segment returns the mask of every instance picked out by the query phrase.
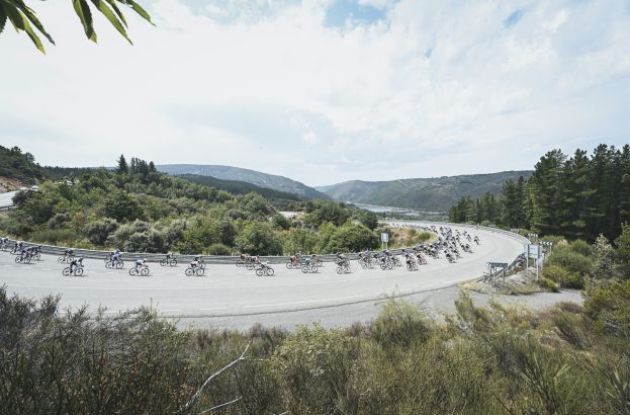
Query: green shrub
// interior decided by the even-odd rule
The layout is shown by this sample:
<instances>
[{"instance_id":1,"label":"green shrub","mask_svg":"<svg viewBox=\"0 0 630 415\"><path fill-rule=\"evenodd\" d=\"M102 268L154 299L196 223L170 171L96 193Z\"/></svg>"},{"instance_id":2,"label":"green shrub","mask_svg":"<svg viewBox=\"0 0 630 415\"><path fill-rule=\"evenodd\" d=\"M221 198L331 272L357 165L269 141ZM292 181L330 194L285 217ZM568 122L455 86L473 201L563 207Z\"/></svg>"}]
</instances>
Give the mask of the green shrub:
<instances>
[{"instance_id":1,"label":"green shrub","mask_svg":"<svg viewBox=\"0 0 630 415\"><path fill-rule=\"evenodd\" d=\"M207 247L203 252L209 255L229 255L233 254L231 248L220 243L216 243Z\"/></svg>"},{"instance_id":2,"label":"green shrub","mask_svg":"<svg viewBox=\"0 0 630 415\"><path fill-rule=\"evenodd\" d=\"M590 245L586 242L582 240L576 240L572 242L571 242L569 246L571 250L586 257L591 257L593 254L593 249L591 245Z\"/></svg>"},{"instance_id":3,"label":"green shrub","mask_svg":"<svg viewBox=\"0 0 630 415\"><path fill-rule=\"evenodd\" d=\"M408 347L414 343L426 341L432 334L435 328L431 320L416 307L408 303L394 300L390 300L384 306L379 315L370 326L370 333L374 340L384 348L401 347Z\"/></svg>"},{"instance_id":4,"label":"green shrub","mask_svg":"<svg viewBox=\"0 0 630 415\"><path fill-rule=\"evenodd\" d=\"M573 251L570 246L561 246L554 249L549 257L549 264L557 265L572 273L575 273L581 276L589 276L593 270L593 261L592 259Z\"/></svg>"},{"instance_id":5,"label":"green shrub","mask_svg":"<svg viewBox=\"0 0 630 415\"><path fill-rule=\"evenodd\" d=\"M559 292L559 284L558 284L554 281L544 277L541 277L538 282L541 287L552 292Z\"/></svg>"},{"instance_id":6,"label":"green shrub","mask_svg":"<svg viewBox=\"0 0 630 415\"><path fill-rule=\"evenodd\" d=\"M282 242L279 237L275 234L271 226L267 223L252 222L247 224L241 233L235 238L235 245L239 252L247 253L257 255L282 255Z\"/></svg>"},{"instance_id":7,"label":"green shrub","mask_svg":"<svg viewBox=\"0 0 630 415\"><path fill-rule=\"evenodd\" d=\"M584 278L580 275L576 273L567 271L567 270L560 266L555 264L548 264L543 270L543 277L552 281L562 287L567 288L581 289L584 288Z\"/></svg>"},{"instance_id":8,"label":"green shrub","mask_svg":"<svg viewBox=\"0 0 630 415\"><path fill-rule=\"evenodd\" d=\"M84 228L84 234L90 242L96 245L104 245L111 234L118 229L118 223L114 219L108 218L103 219L91 222ZM125 238L128 238L128 235L125 235Z\"/></svg>"},{"instance_id":9,"label":"green shrub","mask_svg":"<svg viewBox=\"0 0 630 415\"><path fill-rule=\"evenodd\" d=\"M587 291L586 299L584 304L585 312L592 320L597 330L628 340L630 340L630 280L624 280L593 287Z\"/></svg>"},{"instance_id":10,"label":"green shrub","mask_svg":"<svg viewBox=\"0 0 630 415\"><path fill-rule=\"evenodd\" d=\"M70 245L76 238L76 232L70 229L45 229L41 230L35 231L29 235L29 239L34 242L47 243L45 244L58 245L60 244L65 245Z\"/></svg>"}]
</instances>

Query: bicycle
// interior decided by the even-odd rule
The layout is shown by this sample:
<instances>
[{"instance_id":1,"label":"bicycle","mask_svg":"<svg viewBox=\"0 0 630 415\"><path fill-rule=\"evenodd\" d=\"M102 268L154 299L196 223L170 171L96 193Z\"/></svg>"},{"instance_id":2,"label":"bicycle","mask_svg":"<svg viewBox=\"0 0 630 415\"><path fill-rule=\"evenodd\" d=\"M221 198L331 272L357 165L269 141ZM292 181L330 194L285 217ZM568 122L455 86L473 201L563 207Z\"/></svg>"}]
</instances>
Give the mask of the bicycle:
<instances>
[{"instance_id":1,"label":"bicycle","mask_svg":"<svg viewBox=\"0 0 630 415\"><path fill-rule=\"evenodd\" d=\"M259 263L255 270L256 275L259 276L264 276L262 275L269 276L273 276L274 274L274 269L266 263Z\"/></svg>"},{"instance_id":2,"label":"bicycle","mask_svg":"<svg viewBox=\"0 0 630 415\"><path fill-rule=\"evenodd\" d=\"M316 263L309 262L302 264L302 265L301 269L303 273L317 273L318 271L318 267Z\"/></svg>"},{"instance_id":3,"label":"bicycle","mask_svg":"<svg viewBox=\"0 0 630 415\"><path fill-rule=\"evenodd\" d=\"M150 272L148 265L143 265L141 266L135 266L129 269L129 275L132 276L137 276L139 275L144 276L148 276Z\"/></svg>"},{"instance_id":4,"label":"bicycle","mask_svg":"<svg viewBox=\"0 0 630 415\"><path fill-rule=\"evenodd\" d=\"M176 258L172 257L168 258L164 258L160 261L160 265L163 266L168 266L166 265L173 267L173 266L177 266L178 263Z\"/></svg>"},{"instance_id":5,"label":"bicycle","mask_svg":"<svg viewBox=\"0 0 630 415\"><path fill-rule=\"evenodd\" d=\"M74 256L65 255L63 256L59 256L56 260L60 263L68 263L72 262L75 258Z\"/></svg>"},{"instance_id":6,"label":"bicycle","mask_svg":"<svg viewBox=\"0 0 630 415\"><path fill-rule=\"evenodd\" d=\"M30 264L32 258L31 255L25 254L27 255L17 255L15 258L15 262L18 263L26 264Z\"/></svg>"},{"instance_id":7,"label":"bicycle","mask_svg":"<svg viewBox=\"0 0 630 415\"><path fill-rule=\"evenodd\" d=\"M200 277L205 275L205 268L201 266L193 266L189 265L185 270L184 272L186 276L191 276L195 275Z\"/></svg>"},{"instance_id":8,"label":"bicycle","mask_svg":"<svg viewBox=\"0 0 630 415\"><path fill-rule=\"evenodd\" d=\"M351 273L351 270L350 265L348 261L343 261L345 262L341 262L337 263L337 267L336 270L337 274L342 274Z\"/></svg>"},{"instance_id":9,"label":"bicycle","mask_svg":"<svg viewBox=\"0 0 630 415\"><path fill-rule=\"evenodd\" d=\"M109 259L111 260L105 262L105 267L108 269L120 269L124 268L124 261L122 260L113 260Z\"/></svg>"},{"instance_id":10,"label":"bicycle","mask_svg":"<svg viewBox=\"0 0 630 415\"><path fill-rule=\"evenodd\" d=\"M69 267L65 267L62 271L62 275L65 276L71 276L69 275L78 276L83 276L84 274L84 269L83 265L81 265L77 264L72 271Z\"/></svg>"}]
</instances>

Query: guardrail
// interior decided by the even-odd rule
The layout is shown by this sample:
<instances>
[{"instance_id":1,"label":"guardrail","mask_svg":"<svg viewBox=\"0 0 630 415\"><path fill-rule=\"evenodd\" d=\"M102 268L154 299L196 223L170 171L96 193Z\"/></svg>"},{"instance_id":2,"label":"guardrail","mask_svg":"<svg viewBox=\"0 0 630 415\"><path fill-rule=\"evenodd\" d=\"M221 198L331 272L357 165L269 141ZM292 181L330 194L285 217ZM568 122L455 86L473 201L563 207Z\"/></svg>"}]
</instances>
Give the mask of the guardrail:
<instances>
[{"instance_id":1,"label":"guardrail","mask_svg":"<svg viewBox=\"0 0 630 415\"><path fill-rule=\"evenodd\" d=\"M104 260L110 255L111 251L85 249L65 247L27 242L23 242L25 247L29 247L36 246L41 248L40 252L44 254L63 256L67 249L73 249L75 256L87 258ZM194 257L200 256L206 264L233 264L240 258L236 256L200 255L192 255L176 254L176 258L181 262L192 261ZM165 258L165 253L154 253L122 252L123 260L129 261L133 261L144 258L147 262L158 263ZM421 222L424 225L468 227L502 233L506 234L516 239L522 239L529 243L527 239L511 232L500 230L493 228L470 225L453 224L442 222ZM260 260L274 264L281 264L289 261L290 256L260 256ZM336 259L336 255L326 254L316 256L323 262L334 262ZM398 255L410 247L388 250L394 255ZM357 260L360 253L346 253L346 257L351 260ZM8 240L8 246L11 250L18 242L14 240ZM418 225L415 227L431 231L429 227ZM405 222L400 221L386 222L392 224L400 224ZM412 223L406 223L407 226L412 225Z\"/></svg>"}]
</instances>

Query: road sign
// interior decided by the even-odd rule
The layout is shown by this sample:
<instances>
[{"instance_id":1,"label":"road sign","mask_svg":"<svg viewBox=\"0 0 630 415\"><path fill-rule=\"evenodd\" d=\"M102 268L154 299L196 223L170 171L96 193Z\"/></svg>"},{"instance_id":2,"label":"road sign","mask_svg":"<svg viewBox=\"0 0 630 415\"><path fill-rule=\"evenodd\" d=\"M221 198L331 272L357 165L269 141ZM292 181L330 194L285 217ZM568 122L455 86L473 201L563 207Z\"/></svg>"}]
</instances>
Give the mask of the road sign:
<instances>
[{"instance_id":1,"label":"road sign","mask_svg":"<svg viewBox=\"0 0 630 415\"><path fill-rule=\"evenodd\" d=\"M538 245L528 245L528 255L529 257L538 258L540 255L540 246Z\"/></svg>"},{"instance_id":2,"label":"road sign","mask_svg":"<svg viewBox=\"0 0 630 415\"><path fill-rule=\"evenodd\" d=\"M383 232L382 234L381 232L381 242L386 243L388 243L388 235L389 237L388 233Z\"/></svg>"}]
</instances>

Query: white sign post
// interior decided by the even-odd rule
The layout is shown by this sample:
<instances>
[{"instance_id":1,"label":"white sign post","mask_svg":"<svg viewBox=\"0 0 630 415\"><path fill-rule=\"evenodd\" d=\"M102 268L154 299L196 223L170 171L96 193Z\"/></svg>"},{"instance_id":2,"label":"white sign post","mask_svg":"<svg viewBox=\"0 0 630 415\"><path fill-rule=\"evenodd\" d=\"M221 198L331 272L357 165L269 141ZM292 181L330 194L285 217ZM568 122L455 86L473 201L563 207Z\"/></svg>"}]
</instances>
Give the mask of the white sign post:
<instances>
[{"instance_id":1,"label":"white sign post","mask_svg":"<svg viewBox=\"0 0 630 415\"><path fill-rule=\"evenodd\" d=\"M381 237L382 247L384 244L384 248L387 249L388 241L388 233L383 232L382 234L381 232Z\"/></svg>"}]
</instances>

